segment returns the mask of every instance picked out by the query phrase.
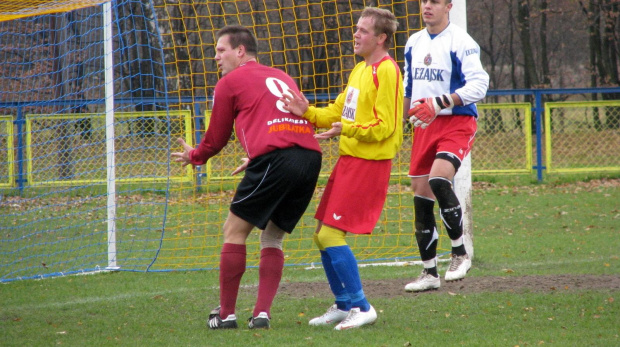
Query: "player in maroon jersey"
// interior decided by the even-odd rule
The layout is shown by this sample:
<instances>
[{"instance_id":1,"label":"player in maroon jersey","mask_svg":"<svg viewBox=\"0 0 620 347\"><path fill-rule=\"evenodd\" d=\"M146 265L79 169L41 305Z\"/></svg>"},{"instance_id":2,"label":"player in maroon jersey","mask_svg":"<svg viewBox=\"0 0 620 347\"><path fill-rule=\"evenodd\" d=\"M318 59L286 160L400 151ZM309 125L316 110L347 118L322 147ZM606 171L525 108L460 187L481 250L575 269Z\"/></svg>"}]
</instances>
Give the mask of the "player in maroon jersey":
<instances>
[{"instance_id":1,"label":"player in maroon jersey","mask_svg":"<svg viewBox=\"0 0 620 347\"><path fill-rule=\"evenodd\" d=\"M211 121L208 130L197 148L193 148L179 138L179 142L183 147L183 152L170 153L173 160L184 165L201 165L220 151L228 142L234 126L236 135L247 154L242 163L232 174L245 171L245 176L239 184L230 206L230 210L224 225L224 243L221 250L220 269L220 306L211 312L208 323L210 329L237 328L235 308L241 278L246 269L246 239L254 227L261 229L258 297L249 324L249 328L270 328L270 309L281 279L284 262L282 246L285 233L291 233L305 211L313 195L322 162L321 148L314 136L314 127L308 121L285 110L280 97L290 89L299 93L296 83L283 71L257 63L257 40L250 30L242 26L234 25L225 27L218 32L215 59L223 74L215 88Z\"/></svg>"}]
</instances>

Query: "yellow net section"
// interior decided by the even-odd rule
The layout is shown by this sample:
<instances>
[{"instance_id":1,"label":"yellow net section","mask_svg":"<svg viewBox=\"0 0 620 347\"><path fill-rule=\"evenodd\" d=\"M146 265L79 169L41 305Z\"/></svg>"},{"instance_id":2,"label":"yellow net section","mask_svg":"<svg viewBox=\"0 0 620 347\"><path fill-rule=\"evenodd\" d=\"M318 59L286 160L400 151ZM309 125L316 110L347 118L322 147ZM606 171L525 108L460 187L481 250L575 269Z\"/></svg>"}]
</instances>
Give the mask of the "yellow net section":
<instances>
[{"instance_id":1,"label":"yellow net section","mask_svg":"<svg viewBox=\"0 0 620 347\"><path fill-rule=\"evenodd\" d=\"M220 76L214 59L216 31L228 24L240 24L253 29L259 41L259 63L282 69L293 77L306 97L315 105L324 106L343 90L352 69L359 60L353 53L353 35L358 17L365 6L375 6L390 10L396 15L399 25L390 54L403 66L403 49L409 36L422 28L419 1L268 1L142 0L128 1L114 1L114 17L124 18L124 22L116 18L114 48L140 45L139 56L126 55L124 59L139 58L147 62L162 59L159 54L147 55L154 52L163 52L168 103L167 111L190 112L190 126L184 121L171 127L172 151L181 151L174 140L179 137L199 141L208 125L213 90ZM229 175L240 163L245 154L233 137L230 144L206 165L186 172L175 166L171 171L168 194L165 198L166 202L164 237L157 259L149 269L155 270L180 270L214 268L219 267L219 253L223 241L222 228L239 177ZM411 260L418 256L413 223L413 197L407 176L411 144L411 131L407 128L401 151L394 160L392 182L382 216L371 236L349 236L347 240L360 262L369 261L378 262L399 259ZM324 158L321 178L311 205L293 233L285 238L284 248L287 265L306 265L320 263L320 257L312 238L316 225L313 215L327 178L337 160L338 148L336 141L322 141ZM65 12L84 7L100 5L102 0L59 0L53 1L17 0L1 0L0 5L0 21L22 17ZM259 258L259 232L253 232L248 241L248 266L257 266ZM449 242L442 231L438 250L445 252ZM149 232L148 239L156 239L160 230L144 227ZM139 226L145 222L124 215L128 221ZM157 33L159 40L153 39L147 34ZM90 177L89 181L99 181L102 177Z\"/></svg>"},{"instance_id":2,"label":"yellow net section","mask_svg":"<svg viewBox=\"0 0 620 347\"><path fill-rule=\"evenodd\" d=\"M240 24L253 29L259 41L259 62L285 70L294 78L307 98L319 105L324 105L342 91L351 70L359 60L353 53L353 35L358 17L365 6L376 6L391 10L400 22L391 53L402 65L404 45L410 35L421 28L419 1L212 1L198 4L194 1L180 1L158 2L155 6L160 26L165 55L175 59L166 59L169 95L178 97L180 109L195 108L195 103L185 105L180 99L189 95L194 99L205 98L209 100L219 77L214 59L215 35L218 29L230 24ZM221 230L237 180L229 175L245 154L236 142L228 145L217 158L213 158L205 167L197 168L197 186L177 185L171 188L165 240L154 269L213 268L219 265L219 250L223 241ZM407 176L411 138L407 131L401 153L394 161L393 180L382 217L371 236L348 236L348 241L360 261L392 261L396 259L413 260L418 254L413 225L413 195L408 184ZM323 142L324 159L321 179L313 201L294 232L286 237L284 247L287 264L307 265L321 262L312 238L316 224L313 215L327 177L337 159L337 142ZM253 232L248 241L248 266L257 266L259 258L258 232ZM201 136L207 127L210 104L200 105L200 116L205 115L204 121L197 119L197 131ZM443 235L440 239L440 251L446 250L441 246L450 242Z\"/></svg>"},{"instance_id":3,"label":"yellow net section","mask_svg":"<svg viewBox=\"0 0 620 347\"><path fill-rule=\"evenodd\" d=\"M62 12L67 12L73 10L96 5L102 3L110 1L108 0L2 0L0 3L0 22L30 16L41 15Z\"/></svg>"}]
</instances>

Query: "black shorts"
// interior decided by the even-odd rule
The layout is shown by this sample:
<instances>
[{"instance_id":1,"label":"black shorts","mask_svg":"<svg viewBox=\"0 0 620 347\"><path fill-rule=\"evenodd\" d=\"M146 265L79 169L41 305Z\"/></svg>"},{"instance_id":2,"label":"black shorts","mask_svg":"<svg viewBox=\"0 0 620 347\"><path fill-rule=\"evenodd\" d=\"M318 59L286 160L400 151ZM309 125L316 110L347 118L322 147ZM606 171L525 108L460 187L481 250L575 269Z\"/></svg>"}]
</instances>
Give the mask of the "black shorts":
<instances>
[{"instance_id":1,"label":"black shorts","mask_svg":"<svg viewBox=\"0 0 620 347\"><path fill-rule=\"evenodd\" d=\"M245 171L245 175L238 187L230 207L231 212L262 230L266 227L269 219L285 232L291 233L303 215L312 198L316 185L322 162L322 156L319 152L298 147L290 147L290 148L275 150L259 157L252 159Z\"/></svg>"}]
</instances>

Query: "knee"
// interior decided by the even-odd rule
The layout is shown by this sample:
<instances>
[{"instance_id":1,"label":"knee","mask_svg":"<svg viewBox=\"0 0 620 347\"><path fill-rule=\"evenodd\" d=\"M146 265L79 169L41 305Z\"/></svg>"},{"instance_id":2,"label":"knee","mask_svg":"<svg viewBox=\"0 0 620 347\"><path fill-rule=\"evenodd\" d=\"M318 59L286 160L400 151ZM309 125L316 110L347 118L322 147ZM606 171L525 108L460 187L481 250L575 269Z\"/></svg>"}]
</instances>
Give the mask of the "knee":
<instances>
[{"instance_id":1,"label":"knee","mask_svg":"<svg viewBox=\"0 0 620 347\"><path fill-rule=\"evenodd\" d=\"M320 230L316 237L320 245L324 249L329 247L333 247L342 246L346 245L345 236L345 232L335 228L325 225L323 225Z\"/></svg>"},{"instance_id":2,"label":"knee","mask_svg":"<svg viewBox=\"0 0 620 347\"><path fill-rule=\"evenodd\" d=\"M454 191L451 181L445 178L441 177L434 177L429 179L429 183L433 191L438 203L441 210L442 215L447 212L446 209L452 209L456 207L460 207L459 200Z\"/></svg>"},{"instance_id":3,"label":"knee","mask_svg":"<svg viewBox=\"0 0 620 347\"><path fill-rule=\"evenodd\" d=\"M433 193L438 200L446 197L453 193L453 189L452 182L444 177L433 177L428 180L431 189Z\"/></svg>"},{"instance_id":4,"label":"knee","mask_svg":"<svg viewBox=\"0 0 620 347\"><path fill-rule=\"evenodd\" d=\"M284 232L280 230L275 230L270 228L266 228L261 234L260 239L260 249L269 248L276 248L282 250L283 240L284 236Z\"/></svg>"},{"instance_id":5,"label":"knee","mask_svg":"<svg viewBox=\"0 0 620 347\"><path fill-rule=\"evenodd\" d=\"M313 235L313 240L316 245L318 249L322 251L326 249L322 246L322 245L319 239L319 233L317 232L316 231Z\"/></svg>"}]
</instances>

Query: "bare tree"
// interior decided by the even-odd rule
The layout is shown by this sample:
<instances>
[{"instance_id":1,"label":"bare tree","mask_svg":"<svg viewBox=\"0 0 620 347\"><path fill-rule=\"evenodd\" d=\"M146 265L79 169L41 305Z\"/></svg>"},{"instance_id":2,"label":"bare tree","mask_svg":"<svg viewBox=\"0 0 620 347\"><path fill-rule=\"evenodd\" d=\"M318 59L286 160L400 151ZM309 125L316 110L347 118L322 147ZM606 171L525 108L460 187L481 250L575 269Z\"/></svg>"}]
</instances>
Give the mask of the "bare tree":
<instances>
[{"instance_id":1,"label":"bare tree","mask_svg":"<svg viewBox=\"0 0 620 347\"><path fill-rule=\"evenodd\" d=\"M619 43L617 22L618 20L618 1L610 0L589 0L587 6L583 1L579 1L583 12L586 16L588 23L590 53L589 57L591 69L590 81L592 88L599 85L606 86L616 86L619 84L618 67L618 45ZM595 110L594 115L594 125L597 130L601 130L604 128L616 129L620 128L620 108L614 107L608 107L606 115L606 120L604 124L600 119L599 109ZM603 99L618 99L620 94L616 93L608 93L603 95ZM593 99L597 98L594 94Z\"/></svg>"},{"instance_id":2,"label":"bare tree","mask_svg":"<svg viewBox=\"0 0 620 347\"><path fill-rule=\"evenodd\" d=\"M547 15L548 7L547 0L539 0L541 17L540 20L540 29L539 33L540 45L540 54L542 74L542 86L547 88L551 86L550 74L551 76L550 67L547 40Z\"/></svg>"},{"instance_id":3,"label":"bare tree","mask_svg":"<svg viewBox=\"0 0 620 347\"><path fill-rule=\"evenodd\" d=\"M617 0L603 0L600 7L601 11L601 15L604 19L601 56L602 64L600 65L603 70L598 73L604 85L616 86L619 84L618 67L618 54L617 50L618 46L617 25L619 4ZM620 129L620 107L608 107L607 111L605 124L607 128ZM609 93L602 96L605 99L611 100L620 98L620 93Z\"/></svg>"},{"instance_id":4,"label":"bare tree","mask_svg":"<svg viewBox=\"0 0 620 347\"><path fill-rule=\"evenodd\" d=\"M524 62L523 61L524 69L524 88L531 88L539 85L539 82L537 74L537 69L534 56L534 51L531 44L530 7L530 0L520 0L517 5L517 11L518 31L520 36Z\"/></svg>"}]
</instances>

